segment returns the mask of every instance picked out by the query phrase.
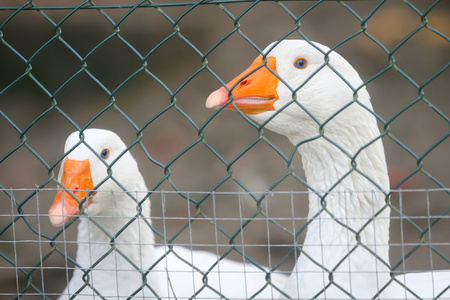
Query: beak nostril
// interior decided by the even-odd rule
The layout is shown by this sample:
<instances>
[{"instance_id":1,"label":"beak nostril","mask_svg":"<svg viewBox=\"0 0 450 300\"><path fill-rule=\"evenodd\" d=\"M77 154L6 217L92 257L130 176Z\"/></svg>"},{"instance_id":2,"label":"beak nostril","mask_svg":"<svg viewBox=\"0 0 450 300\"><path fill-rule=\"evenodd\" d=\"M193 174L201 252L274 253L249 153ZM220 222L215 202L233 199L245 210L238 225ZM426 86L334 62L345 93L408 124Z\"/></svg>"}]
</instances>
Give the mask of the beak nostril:
<instances>
[{"instance_id":1,"label":"beak nostril","mask_svg":"<svg viewBox=\"0 0 450 300\"><path fill-rule=\"evenodd\" d=\"M75 186L74 188L73 186L72 192L75 196L76 195L79 193L79 186Z\"/></svg>"},{"instance_id":2,"label":"beak nostril","mask_svg":"<svg viewBox=\"0 0 450 300\"><path fill-rule=\"evenodd\" d=\"M249 84L248 80L246 79L245 79L241 81L240 84L241 86L245 86Z\"/></svg>"}]
</instances>

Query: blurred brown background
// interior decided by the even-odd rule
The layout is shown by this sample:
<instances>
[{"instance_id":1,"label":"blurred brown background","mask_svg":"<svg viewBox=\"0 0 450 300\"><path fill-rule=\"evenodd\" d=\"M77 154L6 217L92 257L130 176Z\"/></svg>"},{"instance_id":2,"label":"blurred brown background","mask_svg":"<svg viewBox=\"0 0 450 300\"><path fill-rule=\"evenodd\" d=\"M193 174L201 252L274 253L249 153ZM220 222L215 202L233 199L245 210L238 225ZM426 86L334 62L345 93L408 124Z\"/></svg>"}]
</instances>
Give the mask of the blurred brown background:
<instances>
[{"instance_id":1,"label":"blurred brown background","mask_svg":"<svg viewBox=\"0 0 450 300\"><path fill-rule=\"evenodd\" d=\"M52 251L47 240L57 233L45 216L55 195L55 191L43 191L29 198L34 187L56 188L54 181L42 186L48 180L51 169L62 155L65 138L76 129L66 117L81 127L104 128L116 131L129 146L136 138L136 127L143 128L142 144L154 160L150 161L138 144L132 150L150 190L175 191L168 179L160 184L168 167L171 181L179 190L201 192L236 192L244 190L232 177L216 188L228 174L226 165L238 158L231 166L233 177L259 196L288 171L286 161L265 142L261 141L243 155L239 156L258 136L257 130L234 111L223 111L209 121L213 112L203 106L207 96L222 84L207 70L201 68L205 64L226 83L246 68L258 54L247 38L261 49L283 37L295 27L296 22L287 11L298 17L309 10L300 20L302 33L310 39L332 47L361 30L361 19L365 20L366 34L361 32L338 47L337 51L352 64L364 80L369 80L390 65L389 56L373 39L392 52L396 65L367 84L374 108L381 118L390 122L390 132L409 152L387 135L384 140L393 187L418 168L418 161L409 151L420 159L422 169L398 188L405 189L433 189L450 186L450 138L434 144L449 135L450 98L448 62L450 54L449 3L423 0L404 2L388 1L372 13L380 1L317 2L311 1L262 2L255 5L251 2L200 5L191 10L192 5L169 6L170 1L158 1L162 7L86 9L73 10L83 1L64 1L69 9L17 10L5 8L25 5L27 1L3 0L0 9L0 142L0 185L14 195L13 201L6 192L0 192L0 297L10 298L26 287L25 275L7 261L12 261L26 271L37 266L32 275L32 283L47 293L61 292L66 283L64 257ZM259 263L274 266L289 250L293 237L260 215L236 237L236 244L245 244L245 253ZM450 197L446 191L396 193L392 202L423 229L430 218L446 212L450 204ZM431 240L447 260L422 246L404 262L404 268L410 270L449 269L448 213L425 236L425 241ZM220 195L207 197L203 193L191 193L193 202L206 198L200 207L207 216L221 218L250 218L258 207L250 196ZM391 230L391 264L395 264L420 241L419 230L393 212ZM216 240L225 246L230 239L204 218L193 222L191 228L178 236L173 243L189 243L190 239L201 248L215 251ZM289 194L267 196L262 206L272 218L307 217L307 194L296 195L294 208ZM178 218L165 223L168 236L179 231L196 208L179 195L170 193L166 197L166 217ZM287 139L267 130L263 133L284 155L289 156L293 147ZM162 197L157 193L152 198L154 226L162 232ZM290 175L273 191L306 191L305 187ZM240 220L220 220L218 225L232 235L240 228ZM139 1L106 1L95 1L96 5L133 5ZM60 1L33 1L34 5L48 7L60 5ZM280 270L290 271L295 260L292 256L281 264ZM76 226L70 226L66 233L66 240L76 241ZM421 100L409 107L420 96L417 87L423 84L424 96L432 105ZM296 153L294 160L296 173L303 176L300 158ZM71 257L75 257L75 245L69 244L66 249ZM292 230L292 221L280 220L281 224ZM21 210L26 217L11 223ZM229 16L239 17L239 30L235 30L235 20ZM297 231L305 221L300 219L295 222ZM288 38L302 38L296 30ZM205 141L198 142L200 127ZM222 159L207 148L204 143L210 145ZM440 75L430 81L433 75L444 69ZM16 129L27 130L22 137ZM426 12L426 21L418 12ZM37 265L44 256L44 265ZM46 236L39 237L33 230Z\"/></svg>"}]
</instances>

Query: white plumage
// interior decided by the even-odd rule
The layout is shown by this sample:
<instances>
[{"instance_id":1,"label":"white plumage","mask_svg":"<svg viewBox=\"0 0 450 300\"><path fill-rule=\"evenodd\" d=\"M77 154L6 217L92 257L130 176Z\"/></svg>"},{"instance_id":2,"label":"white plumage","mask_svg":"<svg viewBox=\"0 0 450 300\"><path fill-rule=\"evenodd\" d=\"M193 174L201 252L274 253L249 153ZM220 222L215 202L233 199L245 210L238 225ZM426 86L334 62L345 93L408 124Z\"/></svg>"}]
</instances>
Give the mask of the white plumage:
<instances>
[{"instance_id":1,"label":"white plumage","mask_svg":"<svg viewBox=\"0 0 450 300\"><path fill-rule=\"evenodd\" d=\"M81 216L78 231L76 263L80 267L75 269L72 278L59 299L65 299L78 294L77 299L100 299L100 295L106 299L125 299L129 297L137 299L153 299L157 297L164 299L186 299L193 297L200 299L218 299L222 297L236 299L246 299L254 295L260 299L268 299L278 295L277 290L267 283L266 272L250 264L245 264L226 259L218 261L218 255L204 251L196 251L176 246L170 251L169 247L154 247L154 234L150 227L150 200L141 201L146 194L147 187L135 161L120 138L111 131L96 129L88 129L83 132L84 142L80 143L79 132L71 133L66 142L65 149L66 157L61 168L59 180L65 188L71 190L77 201L66 191L59 191L49 212L50 219L53 225L60 226L66 223L70 218L79 213L78 204L86 195L87 189L89 199L85 209L85 216ZM271 282L281 290L288 277L280 274L271 274ZM112 192L96 192L89 197L89 192L98 185L100 190Z\"/></svg>"},{"instance_id":2,"label":"white plumage","mask_svg":"<svg viewBox=\"0 0 450 300\"><path fill-rule=\"evenodd\" d=\"M407 274L391 278L389 263L389 222L390 208L386 205L389 182L384 151L369 95L358 74L345 59L325 46L300 40L285 40L270 45L263 51L264 59L258 57L250 67L224 87L212 93L207 99L206 107L218 109L224 106L232 109L236 107L267 128L286 136L298 149L302 156L303 165L310 190L308 219L312 220L308 228L301 254L284 289L285 294L295 299L397 299L432 299L440 295L442 299L450 297L450 271ZM234 101L229 102L229 89ZM406 289L396 281L404 282Z\"/></svg>"}]
</instances>

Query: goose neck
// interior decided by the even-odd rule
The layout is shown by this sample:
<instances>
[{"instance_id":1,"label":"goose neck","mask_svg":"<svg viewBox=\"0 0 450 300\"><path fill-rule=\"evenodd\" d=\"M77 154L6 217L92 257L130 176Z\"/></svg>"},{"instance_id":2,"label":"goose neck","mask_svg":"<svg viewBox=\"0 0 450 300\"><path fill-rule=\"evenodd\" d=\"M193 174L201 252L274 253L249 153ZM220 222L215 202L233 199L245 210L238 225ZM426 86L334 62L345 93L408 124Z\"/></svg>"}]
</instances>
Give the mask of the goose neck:
<instances>
[{"instance_id":1,"label":"goose neck","mask_svg":"<svg viewBox=\"0 0 450 300\"><path fill-rule=\"evenodd\" d=\"M132 261L138 265L140 264L140 258L143 254L151 252L154 247L154 234L149 225L151 225L150 212L150 204L148 199L138 206L135 201L130 199L128 195L124 193L112 193L97 194L93 204L89 205L86 211L86 217L82 215L78 230L78 249L77 260L86 258L86 253L90 253L90 259L94 261L104 256L112 250L117 250L128 257ZM91 265L90 262L86 265Z\"/></svg>"},{"instance_id":2,"label":"goose neck","mask_svg":"<svg viewBox=\"0 0 450 300\"><path fill-rule=\"evenodd\" d=\"M381 140L376 141L363 150L358 152L359 147L345 147L347 154L334 144L322 138L300 146L299 150L301 154L308 186L310 192L308 217L310 221L305 242L306 247L322 245L328 245L319 251L312 251L311 255L330 265L326 266L333 269L340 260L344 258L353 247L361 248L360 257L367 257L372 261L374 256L371 250L385 262L388 263L389 218L390 210L386 203L387 199L386 193L389 183ZM372 265L375 268L378 263Z\"/></svg>"}]
</instances>

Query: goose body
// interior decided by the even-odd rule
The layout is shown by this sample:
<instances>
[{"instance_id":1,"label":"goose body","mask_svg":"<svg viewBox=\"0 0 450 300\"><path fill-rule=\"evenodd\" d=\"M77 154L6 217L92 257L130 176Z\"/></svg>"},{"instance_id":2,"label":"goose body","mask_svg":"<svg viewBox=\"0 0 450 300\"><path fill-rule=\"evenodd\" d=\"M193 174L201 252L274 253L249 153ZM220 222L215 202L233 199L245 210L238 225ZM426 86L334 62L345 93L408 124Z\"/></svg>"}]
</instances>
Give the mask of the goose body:
<instances>
[{"instance_id":1,"label":"goose body","mask_svg":"<svg viewBox=\"0 0 450 300\"><path fill-rule=\"evenodd\" d=\"M285 296L296 299L435 299L438 295L442 299L450 297L450 271L405 274L392 278L389 263L389 224L390 208L386 204L388 200L389 181L384 151L369 95L356 70L340 55L321 44L299 40L285 40L269 45L251 66L225 86L217 90L208 97L206 107L215 109L224 108L238 109L269 129L286 136L299 149L310 193L308 217L310 221L301 253L283 291Z\"/></svg>"},{"instance_id":2,"label":"goose body","mask_svg":"<svg viewBox=\"0 0 450 300\"><path fill-rule=\"evenodd\" d=\"M185 299L193 297L208 299L230 298L235 299L246 299L253 296L260 299L268 299L278 295L277 289L267 283L266 276L270 273L253 265L236 262L228 259L219 260L218 255L208 252L167 245L155 247L155 240L150 218L150 199L145 199L147 187L135 161L120 138L111 131L99 129L88 129L83 132L83 142L80 141L80 132L75 132L68 137L65 147L66 157L62 164L58 180L65 189L59 189L49 213L51 223L55 226L63 226L75 215L79 214L79 202L83 201L84 213L79 219L77 244L76 265L73 275L59 299L68 299L76 295L76 299L157 299ZM270 274L272 284L281 290L288 277L280 274Z\"/></svg>"}]
</instances>

